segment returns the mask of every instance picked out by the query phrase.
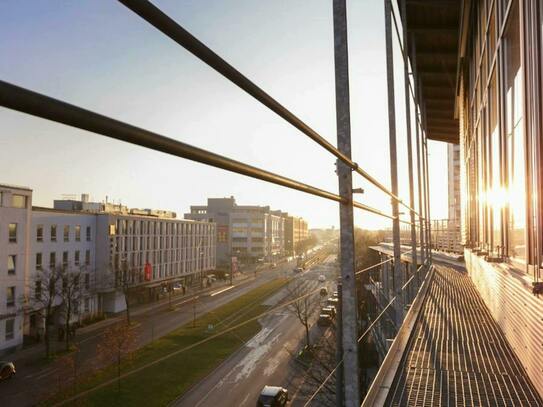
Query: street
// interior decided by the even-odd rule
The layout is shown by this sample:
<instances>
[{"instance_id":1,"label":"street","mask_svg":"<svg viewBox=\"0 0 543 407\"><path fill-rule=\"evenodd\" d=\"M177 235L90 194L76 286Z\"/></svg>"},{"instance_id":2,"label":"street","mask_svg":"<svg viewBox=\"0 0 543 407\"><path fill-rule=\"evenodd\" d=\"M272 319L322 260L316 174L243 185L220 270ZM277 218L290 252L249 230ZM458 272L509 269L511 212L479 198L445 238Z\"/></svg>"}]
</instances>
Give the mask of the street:
<instances>
[{"instance_id":1,"label":"street","mask_svg":"<svg viewBox=\"0 0 543 407\"><path fill-rule=\"evenodd\" d=\"M258 272L255 279L252 271L246 279L234 281L234 286L222 286L198 295L172 299L172 309L167 301L134 309L131 318L138 331L137 341L139 348L187 323L193 319L229 302L238 297L263 284L292 271L292 264L286 263L279 265L274 269L266 269ZM26 360L24 356L28 349L14 354L10 360L14 361L17 367L17 375L9 381L0 382L0 405L18 407L35 405L39 401L66 385L65 380L61 375L59 367L52 363L45 365L39 362ZM124 313L117 316L82 329L75 339L80 349L78 357L79 363L79 371L81 375L99 367L96 355L96 347L100 342L103 331L114 322L125 319Z\"/></svg>"},{"instance_id":2,"label":"street","mask_svg":"<svg viewBox=\"0 0 543 407\"><path fill-rule=\"evenodd\" d=\"M197 384L182 397L175 401L172 405L197 407L214 406L254 406L262 388L266 385L282 386L288 389L292 397L304 383L299 366L295 366L294 356L305 346L305 329L291 309L282 308L260 319L262 330L247 342L243 347L224 362L203 380ZM334 292L337 275L333 266L336 256L331 255L320 265L316 265L310 270L296 277L305 293L327 286L329 293ZM272 306L279 304L283 300L289 300L290 292L285 288L262 303ZM313 344L321 336L324 330L315 324L319 314L318 309L311 317L311 339ZM320 283L317 278L323 273L326 277L326 283ZM293 399L292 406L301 402ZM315 296L319 296L318 291Z\"/></svg>"}]
</instances>

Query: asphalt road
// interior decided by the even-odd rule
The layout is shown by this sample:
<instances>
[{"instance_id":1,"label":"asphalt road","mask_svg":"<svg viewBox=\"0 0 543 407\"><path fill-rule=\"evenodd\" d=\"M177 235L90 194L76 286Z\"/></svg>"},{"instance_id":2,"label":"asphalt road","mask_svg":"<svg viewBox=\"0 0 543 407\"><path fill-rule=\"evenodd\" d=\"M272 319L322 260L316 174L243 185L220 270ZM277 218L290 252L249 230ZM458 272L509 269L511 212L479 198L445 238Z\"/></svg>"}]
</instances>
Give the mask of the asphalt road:
<instances>
[{"instance_id":1,"label":"asphalt road","mask_svg":"<svg viewBox=\"0 0 543 407\"><path fill-rule=\"evenodd\" d=\"M167 302L157 306L152 306L146 311L135 312L131 320L140 324L135 328L138 332L138 346L143 346L153 340L165 335L193 319L195 312L197 317L231 301L236 298L263 284L287 273L292 273L293 265L288 263L280 265L275 269L259 271L256 278L252 277L239 282L233 286L224 286L198 296L195 301L186 297L172 301L173 311ZM0 382L0 407L21 407L34 405L45 396L50 395L66 384L59 367L54 364L43 366L18 361L17 354L10 359L15 361L17 368L17 376L9 381ZM83 374L94 368L100 367L96 354L96 348L107 325L103 324L98 328L77 336L80 349L79 357L80 363L79 371ZM121 315L119 319L125 318Z\"/></svg>"},{"instance_id":2,"label":"asphalt road","mask_svg":"<svg viewBox=\"0 0 543 407\"><path fill-rule=\"evenodd\" d=\"M255 405L261 390L266 384L287 387L291 395L297 393L296 389L304 384L299 370L295 367L293 357L305 344L305 329L292 310L285 307L267 315L260 320L262 330L204 379L197 384L182 397L175 401L172 405L187 407L202 407L231 406L242 407ZM325 285L329 290L334 291L335 279L333 264L336 256L329 256L322 265L316 265L311 270L299 275L298 280L305 293ZM272 306L291 297L291 293L285 288L262 303ZM324 331L315 324L319 313L317 309L311 320L313 324L311 331L312 342L316 340ZM320 274L326 274L326 283L317 282Z\"/></svg>"}]
</instances>

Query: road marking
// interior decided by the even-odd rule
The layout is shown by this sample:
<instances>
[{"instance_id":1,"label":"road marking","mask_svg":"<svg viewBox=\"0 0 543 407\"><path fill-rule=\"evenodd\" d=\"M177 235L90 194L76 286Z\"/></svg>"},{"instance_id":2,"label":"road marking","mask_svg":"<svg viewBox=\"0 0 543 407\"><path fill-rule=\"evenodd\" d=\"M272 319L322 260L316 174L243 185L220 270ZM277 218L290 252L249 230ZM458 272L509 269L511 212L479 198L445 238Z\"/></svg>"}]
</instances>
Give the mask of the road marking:
<instances>
[{"instance_id":1,"label":"road marking","mask_svg":"<svg viewBox=\"0 0 543 407\"><path fill-rule=\"evenodd\" d=\"M210 294L210 297L212 297L216 295L220 294L224 292L234 288L236 286L232 286L228 287L224 289L214 292Z\"/></svg>"}]
</instances>

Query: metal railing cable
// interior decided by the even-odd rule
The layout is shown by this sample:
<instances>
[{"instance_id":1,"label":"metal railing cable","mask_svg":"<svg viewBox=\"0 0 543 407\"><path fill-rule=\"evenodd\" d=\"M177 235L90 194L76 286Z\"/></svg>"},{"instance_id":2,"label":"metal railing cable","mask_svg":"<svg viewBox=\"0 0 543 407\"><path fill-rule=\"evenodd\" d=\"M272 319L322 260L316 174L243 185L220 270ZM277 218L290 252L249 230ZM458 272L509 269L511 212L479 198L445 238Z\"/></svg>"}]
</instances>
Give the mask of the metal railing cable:
<instances>
[{"instance_id":1,"label":"metal railing cable","mask_svg":"<svg viewBox=\"0 0 543 407\"><path fill-rule=\"evenodd\" d=\"M295 127L368 181L419 217L422 217L416 210L403 202L401 198L394 194L374 177L360 167L349 157L341 152L332 144L261 88L190 33L160 9L147 0L117 0L122 4L181 46L243 90Z\"/></svg>"},{"instance_id":2,"label":"metal railing cable","mask_svg":"<svg viewBox=\"0 0 543 407\"><path fill-rule=\"evenodd\" d=\"M17 86L0 80L0 106L4 107L95 133L115 139L212 166L317 196L337 202L345 201L340 195L276 174L182 142L76 106ZM364 204L353 201L352 206L386 218L394 219L393 216ZM400 219L404 223L411 223Z\"/></svg>"},{"instance_id":3,"label":"metal railing cable","mask_svg":"<svg viewBox=\"0 0 543 407\"><path fill-rule=\"evenodd\" d=\"M363 338L368 334L375 325L385 314L385 313L392 305L396 300L400 294L413 280L418 273L425 265L421 265L417 270L408 280L396 293L394 296L387 304L358 339L357 341L359 344ZM308 400L304 403L303 407L309 406L310 404L320 391L341 365L343 362L344 356L336 365L324 380L311 395Z\"/></svg>"}]
</instances>

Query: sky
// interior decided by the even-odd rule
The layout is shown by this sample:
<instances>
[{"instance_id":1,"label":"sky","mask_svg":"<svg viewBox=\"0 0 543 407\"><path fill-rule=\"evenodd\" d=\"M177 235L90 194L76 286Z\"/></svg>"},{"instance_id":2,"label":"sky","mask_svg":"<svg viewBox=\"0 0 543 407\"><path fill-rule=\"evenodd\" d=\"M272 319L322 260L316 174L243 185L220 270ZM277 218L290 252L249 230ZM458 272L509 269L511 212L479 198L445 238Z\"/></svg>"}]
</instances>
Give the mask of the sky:
<instances>
[{"instance_id":1,"label":"sky","mask_svg":"<svg viewBox=\"0 0 543 407\"><path fill-rule=\"evenodd\" d=\"M337 193L335 157L119 3L111 0L3 0L0 4L0 79L252 165ZM33 188L33 205L48 206L65 194L89 193L94 201L119 201L130 207L169 209L183 215L191 205L204 205L208 197L234 196L238 204L267 205L308 219L310 227L327 227L340 224L337 203L200 164L9 110L0 107L0 182ZM336 139L332 9L330 0L251 1L247 0L157 0L153 3L335 145ZM379 0L348 1L349 53L352 142L353 160L384 184L390 186L383 5ZM447 218L446 144L429 141L430 186L432 218ZM398 45L394 47L398 136L398 168L401 197L408 203L407 156L401 60ZM390 213L390 198L354 173L353 184L365 192L356 200ZM390 221L357 209L355 225L373 229L390 226Z\"/></svg>"}]
</instances>

